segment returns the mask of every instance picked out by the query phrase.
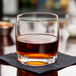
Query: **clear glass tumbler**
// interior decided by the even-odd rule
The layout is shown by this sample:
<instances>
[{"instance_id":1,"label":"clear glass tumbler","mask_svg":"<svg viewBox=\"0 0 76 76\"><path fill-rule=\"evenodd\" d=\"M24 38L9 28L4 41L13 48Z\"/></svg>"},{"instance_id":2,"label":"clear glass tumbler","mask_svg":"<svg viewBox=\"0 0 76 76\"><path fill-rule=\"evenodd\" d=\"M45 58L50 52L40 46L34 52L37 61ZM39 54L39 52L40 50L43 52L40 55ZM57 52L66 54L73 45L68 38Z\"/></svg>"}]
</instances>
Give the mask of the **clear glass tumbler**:
<instances>
[{"instance_id":1,"label":"clear glass tumbler","mask_svg":"<svg viewBox=\"0 0 76 76\"><path fill-rule=\"evenodd\" d=\"M27 13L20 14L17 16L16 31L16 46L18 57L18 61L22 63L22 64L34 66L41 66L54 63L56 61L58 50L59 34L58 18L58 16L56 14L47 12L31 12Z\"/></svg>"}]
</instances>

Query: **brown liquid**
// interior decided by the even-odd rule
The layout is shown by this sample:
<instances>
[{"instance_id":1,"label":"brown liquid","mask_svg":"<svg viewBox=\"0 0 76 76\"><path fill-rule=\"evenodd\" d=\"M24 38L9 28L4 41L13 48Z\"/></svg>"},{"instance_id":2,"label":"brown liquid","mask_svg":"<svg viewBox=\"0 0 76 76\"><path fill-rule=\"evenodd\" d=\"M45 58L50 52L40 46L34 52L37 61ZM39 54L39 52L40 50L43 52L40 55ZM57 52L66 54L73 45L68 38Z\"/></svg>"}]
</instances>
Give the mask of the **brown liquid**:
<instances>
[{"instance_id":1,"label":"brown liquid","mask_svg":"<svg viewBox=\"0 0 76 76\"><path fill-rule=\"evenodd\" d=\"M17 38L16 43L17 49L17 53L20 55L22 55L26 57L35 58L41 58L39 59L44 58L50 58L56 55L58 50L58 40L55 36L46 34L25 34L27 35L22 35Z\"/></svg>"}]
</instances>

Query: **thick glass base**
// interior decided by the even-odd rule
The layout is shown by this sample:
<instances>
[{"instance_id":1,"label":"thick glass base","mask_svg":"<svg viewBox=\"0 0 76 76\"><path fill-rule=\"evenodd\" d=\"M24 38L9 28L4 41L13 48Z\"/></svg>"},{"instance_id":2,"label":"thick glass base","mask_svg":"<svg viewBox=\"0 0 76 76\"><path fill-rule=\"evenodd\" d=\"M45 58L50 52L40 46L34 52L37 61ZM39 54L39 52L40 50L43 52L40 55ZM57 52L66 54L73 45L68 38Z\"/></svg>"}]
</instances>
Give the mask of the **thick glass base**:
<instances>
[{"instance_id":1,"label":"thick glass base","mask_svg":"<svg viewBox=\"0 0 76 76\"><path fill-rule=\"evenodd\" d=\"M41 59L37 58L31 58L23 56L18 54L18 61L23 64L33 66L43 66L49 64L51 64L55 62L57 58L57 55L54 56L50 58L46 58L45 60L45 58Z\"/></svg>"}]
</instances>

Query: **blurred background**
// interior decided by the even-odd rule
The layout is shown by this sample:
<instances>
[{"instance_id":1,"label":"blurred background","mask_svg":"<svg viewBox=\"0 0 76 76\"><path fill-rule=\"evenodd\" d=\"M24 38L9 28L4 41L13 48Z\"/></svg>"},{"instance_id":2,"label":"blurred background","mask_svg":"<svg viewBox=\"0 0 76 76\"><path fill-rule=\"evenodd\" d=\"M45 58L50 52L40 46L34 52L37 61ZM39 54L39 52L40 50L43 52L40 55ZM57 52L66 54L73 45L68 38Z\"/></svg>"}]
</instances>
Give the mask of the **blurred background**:
<instances>
[{"instance_id":1,"label":"blurred background","mask_svg":"<svg viewBox=\"0 0 76 76\"><path fill-rule=\"evenodd\" d=\"M56 13L60 15L64 15L68 13L73 13L71 12L75 13L76 12L76 8L75 10L76 6L75 3L76 5L76 0L0 0L0 13L4 16L15 16L20 13L25 12L36 12L34 11L42 12L46 12L44 11L48 12L52 12Z\"/></svg>"},{"instance_id":2,"label":"blurred background","mask_svg":"<svg viewBox=\"0 0 76 76\"><path fill-rule=\"evenodd\" d=\"M2 18L4 20L8 20L8 17L16 17L17 14L25 12L51 12L55 13L59 15L59 17L64 17L68 18L66 17L68 14L68 17L72 17L72 16L76 15L75 12L76 14L76 0L0 0L0 20Z\"/></svg>"},{"instance_id":3,"label":"blurred background","mask_svg":"<svg viewBox=\"0 0 76 76\"><path fill-rule=\"evenodd\" d=\"M20 13L25 12L35 12L36 11L43 12L47 11L45 12L54 12L60 15L63 15L70 11L71 11L68 7L70 3L70 2L75 4L72 5L76 4L75 3L75 0L1 0L0 3L1 8L0 8L4 16L14 16Z\"/></svg>"},{"instance_id":4,"label":"blurred background","mask_svg":"<svg viewBox=\"0 0 76 76\"><path fill-rule=\"evenodd\" d=\"M63 51L60 52L65 52L65 49L66 50L70 50L65 53L67 53L71 54L72 53L73 50L73 53L74 51L73 55L75 54L76 57L76 51L75 53L76 49L76 0L0 0L0 21L4 21L9 22L11 24L15 24L16 22L16 16L21 13L28 12L52 12L58 14L59 18L59 25L60 31L59 29L60 33L60 43L59 48L60 46L59 50L63 50ZM4 22L2 23L4 26ZM2 32L0 33L1 35L2 33ZM70 51L71 52L71 53L69 53ZM14 40L15 42L15 39Z\"/></svg>"}]
</instances>

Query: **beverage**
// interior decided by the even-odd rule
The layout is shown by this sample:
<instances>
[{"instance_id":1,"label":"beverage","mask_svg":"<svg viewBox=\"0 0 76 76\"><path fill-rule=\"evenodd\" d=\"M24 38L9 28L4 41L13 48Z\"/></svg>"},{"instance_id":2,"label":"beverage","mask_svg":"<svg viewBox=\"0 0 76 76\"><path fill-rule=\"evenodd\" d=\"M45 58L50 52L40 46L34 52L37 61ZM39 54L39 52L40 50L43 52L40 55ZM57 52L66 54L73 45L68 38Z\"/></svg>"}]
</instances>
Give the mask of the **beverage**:
<instances>
[{"instance_id":1,"label":"beverage","mask_svg":"<svg viewBox=\"0 0 76 76\"><path fill-rule=\"evenodd\" d=\"M26 35L22 35L17 38L16 42L17 48L17 52L20 56L29 58L38 59L42 59L53 58L51 57L56 56L58 49L58 40L56 36L47 34L24 34ZM18 60L21 61L21 57L18 57ZM36 61L35 63L37 63ZM27 64L29 64L28 62ZM41 64L40 62L39 64Z\"/></svg>"},{"instance_id":2,"label":"beverage","mask_svg":"<svg viewBox=\"0 0 76 76\"><path fill-rule=\"evenodd\" d=\"M58 20L58 16L56 14L47 12L30 12L26 13L20 14L17 16L16 33L16 47L17 55L17 59L20 63L34 66L41 66L54 63L56 61L58 49L59 32ZM33 27L33 29L29 28L32 27Z\"/></svg>"}]
</instances>

